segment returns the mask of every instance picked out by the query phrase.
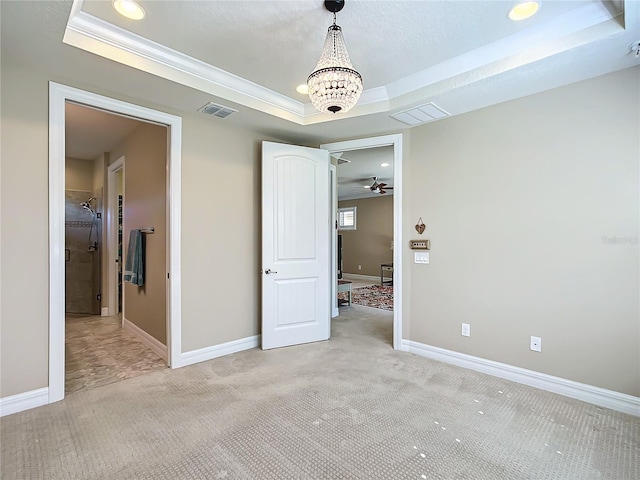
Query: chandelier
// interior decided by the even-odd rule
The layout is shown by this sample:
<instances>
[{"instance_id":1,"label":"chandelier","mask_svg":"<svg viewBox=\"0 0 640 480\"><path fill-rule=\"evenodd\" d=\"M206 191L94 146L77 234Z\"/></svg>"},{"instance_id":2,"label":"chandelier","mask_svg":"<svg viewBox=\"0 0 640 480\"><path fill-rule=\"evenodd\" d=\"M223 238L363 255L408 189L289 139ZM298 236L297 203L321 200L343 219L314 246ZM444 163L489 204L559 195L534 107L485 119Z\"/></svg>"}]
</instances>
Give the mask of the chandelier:
<instances>
[{"instance_id":1,"label":"chandelier","mask_svg":"<svg viewBox=\"0 0 640 480\"><path fill-rule=\"evenodd\" d=\"M362 77L352 66L344 41L341 27L336 24L336 13L344 7L344 0L332 1L326 0L324 4L326 9L333 13L334 21L329 28L321 56L315 69L309 76L307 81L309 97L312 103L319 111L335 113L349 111L358 100L363 89Z\"/></svg>"}]
</instances>

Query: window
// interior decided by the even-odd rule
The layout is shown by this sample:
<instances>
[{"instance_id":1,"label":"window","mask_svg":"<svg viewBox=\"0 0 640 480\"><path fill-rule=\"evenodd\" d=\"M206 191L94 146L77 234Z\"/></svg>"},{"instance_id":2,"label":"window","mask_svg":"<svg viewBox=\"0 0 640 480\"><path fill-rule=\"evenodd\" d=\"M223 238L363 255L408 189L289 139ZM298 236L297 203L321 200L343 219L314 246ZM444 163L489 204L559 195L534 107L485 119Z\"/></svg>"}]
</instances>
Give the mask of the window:
<instances>
[{"instance_id":1,"label":"window","mask_svg":"<svg viewBox=\"0 0 640 480\"><path fill-rule=\"evenodd\" d=\"M338 208L338 226L339 230L356 230L356 207Z\"/></svg>"}]
</instances>

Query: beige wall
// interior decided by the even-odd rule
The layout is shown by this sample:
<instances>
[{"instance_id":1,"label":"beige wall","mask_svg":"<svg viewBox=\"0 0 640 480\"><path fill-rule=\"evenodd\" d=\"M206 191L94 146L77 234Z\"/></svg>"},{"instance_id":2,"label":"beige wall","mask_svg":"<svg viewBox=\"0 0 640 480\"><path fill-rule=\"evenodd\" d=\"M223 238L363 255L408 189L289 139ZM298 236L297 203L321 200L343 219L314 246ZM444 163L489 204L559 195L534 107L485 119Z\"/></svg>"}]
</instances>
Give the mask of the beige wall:
<instances>
[{"instance_id":1,"label":"beige wall","mask_svg":"<svg viewBox=\"0 0 640 480\"><path fill-rule=\"evenodd\" d=\"M93 191L97 191L99 188L103 188L105 184L105 172L106 166L109 162L109 153L105 152L97 157L93 162ZM106 200L106 196L103 200L103 204Z\"/></svg>"},{"instance_id":2,"label":"beige wall","mask_svg":"<svg viewBox=\"0 0 640 480\"><path fill-rule=\"evenodd\" d=\"M65 162L65 188L69 190L78 190L90 192L94 192L94 161L66 157Z\"/></svg>"},{"instance_id":3,"label":"beige wall","mask_svg":"<svg viewBox=\"0 0 640 480\"><path fill-rule=\"evenodd\" d=\"M357 207L356 230L339 230L343 237L343 273L348 273L373 276L380 276L380 263L388 263L393 261L393 251L390 246L393 239L393 195L383 195L375 197L361 199L339 201L338 208ZM357 268L361 264L361 271Z\"/></svg>"},{"instance_id":4,"label":"beige wall","mask_svg":"<svg viewBox=\"0 0 640 480\"><path fill-rule=\"evenodd\" d=\"M259 334L260 304L259 286L260 216L260 140L278 140L225 125L224 121L195 114L187 115L149 104L143 104L148 107L183 116L182 174L182 348L184 352ZM52 80L75 86L69 79L52 78L43 72L16 67L3 55L0 71L2 84L1 136L1 250L0 396L4 397L44 387L48 385L48 81ZM24 197L24 185L30 185L30 202L25 222L25 210L16 208L14 199ZM140 104L134 99L97 89L96 93ZM23 362L25 351L30 353L29 362Z\"/></svg>"},{"instance_id":5,"label":"beige wall","mask_svg":"<svg viewBox=\"0 0 640 480\"><path fill-rule=\"evenodd\" d=\"M413 265L409 250L405 256L403 337L639 396L640 359L638 289L638 179L638 72L635 68L413 129L404 136L404 239L415 237L413 226L420 216L428 226L424 237L433 239L430 266ZM228 126L214 119L189 114L183 118L182 177L182 350L188 351L254 335L259 332L260 135ZM1 208L0 397L46 387L48 378L48 80L61 80L36 71L17 68L1 57ZM24 185L30 185L29 221L14 200L24 195ZM528 352L529 335L543 337L543 353ZM461 321L472 323L472 337L464 338L459 335ZM132 99L97 90L103 94L136 103Z\"/></svg>"},{"instance_id":6,"label":"beige wall","mask_svg":"<svg viewBox=\"0 0 640 480\"><path fill-rule=\"evenodd\" d=\"M3 55L0 71L2 85L1 92L0 132L2 140L0 147L1 189L1 247L0 356L0 397L45 387L48 383L48 143L48 126L47 122L48 102L47 84L43 77L9 67ZM29 185L29 205L18 205L17 199L24 198L26 185ZM25 361L26 352L30 357Z\"/></svg>"},{"instance_id":7,"label":"beige wall","mask_svg":"<svg viewBox=\"0 0 640 480\"><path fill-rule=\"evenodd\" d=\"M640 391L639 232L639 104L640 67L560 88L412 129L410 171L404 177L410 221L405 226L405 235L412 236L413 223L421 216L427 225L424 237L432 239L431 265L411 265L411 290L415 293L406 308L410 308L412 340L638 396ZM530 352L529 341L531 335L542 337L542 353ZM471 323L471 338L460 336L461 322Z\"/></svg>"},{"instance_id":8,"label":"beige wall","mask_svg":"<svg viewBox=\"0 0 640 480\"><path fill-rule=\"evenodd\" d=\"M228 127L224 123L192 117L184 117L183 136L182 280L183 330L182 345L183 351L189 351L258 334L260 327L260 305L261 185L261 140L272 140L260 135Z\"/></svg>"},{"instance_id":9,"label":"beige wall","mask_svg":"<svg viewBox=\"0 0 640 480\"><path fill-rule=\"evenodd\" d=\"M155 227L154 234L143 234L145 257L144 284L141 288L128 282L124 284L124 314L125 318L161 342L166 345L167 339L166 317L167 271L166 261L167 255L166 195L167 147L167 127L142 123L117 147L110 152L110 158L114 161L125 156L124 190L126 194L124 202L123 223L123 253L126 261L131 230L146 227Z\"/></svg>"}]
</instances>

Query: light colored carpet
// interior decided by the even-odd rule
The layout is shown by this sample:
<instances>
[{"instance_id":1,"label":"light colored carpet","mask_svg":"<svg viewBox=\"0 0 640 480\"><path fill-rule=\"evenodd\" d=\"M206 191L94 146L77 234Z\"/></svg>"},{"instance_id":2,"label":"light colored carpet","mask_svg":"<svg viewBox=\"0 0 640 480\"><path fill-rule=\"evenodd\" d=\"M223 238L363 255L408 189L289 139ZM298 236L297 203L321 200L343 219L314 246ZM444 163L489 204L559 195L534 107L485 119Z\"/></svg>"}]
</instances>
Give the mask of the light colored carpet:
<instances>
[{"instance_id":1,"label":"light colored carpet","mask_svg":"<svg viewBox=\"0 0 640 480\"><path fill-rule=\"evenodd\" d=\"M335 320L330 341L264 352L255 349L178 370L163 370L71 395L62 402L4 417L1 425L2 479L23 479L374 479L640 479L640 419L496 378L391 350L392 313L356 306Z\"/></svg>"}]
</instances>

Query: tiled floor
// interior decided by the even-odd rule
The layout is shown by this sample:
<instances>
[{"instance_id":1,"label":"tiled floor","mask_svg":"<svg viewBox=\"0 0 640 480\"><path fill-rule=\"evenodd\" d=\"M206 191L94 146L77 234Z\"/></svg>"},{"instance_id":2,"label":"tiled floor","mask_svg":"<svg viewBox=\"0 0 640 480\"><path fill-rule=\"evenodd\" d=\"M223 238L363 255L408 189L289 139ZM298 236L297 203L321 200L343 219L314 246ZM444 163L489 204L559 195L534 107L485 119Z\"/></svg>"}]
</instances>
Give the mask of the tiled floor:
<instances>
[{"instance_id":1,"label":"tiled floor","mask_svg":"<svg viewBox=\"0 0 640 480\"><path fill-rule=\"evenodd\" d=\"M67 394L104 385L165 368L168 363L143 344L134 336L121 327L121 320L119 316L109 317L72 315L67 313L66 322L65 394Z\"/></svg>"}]
</instances>

